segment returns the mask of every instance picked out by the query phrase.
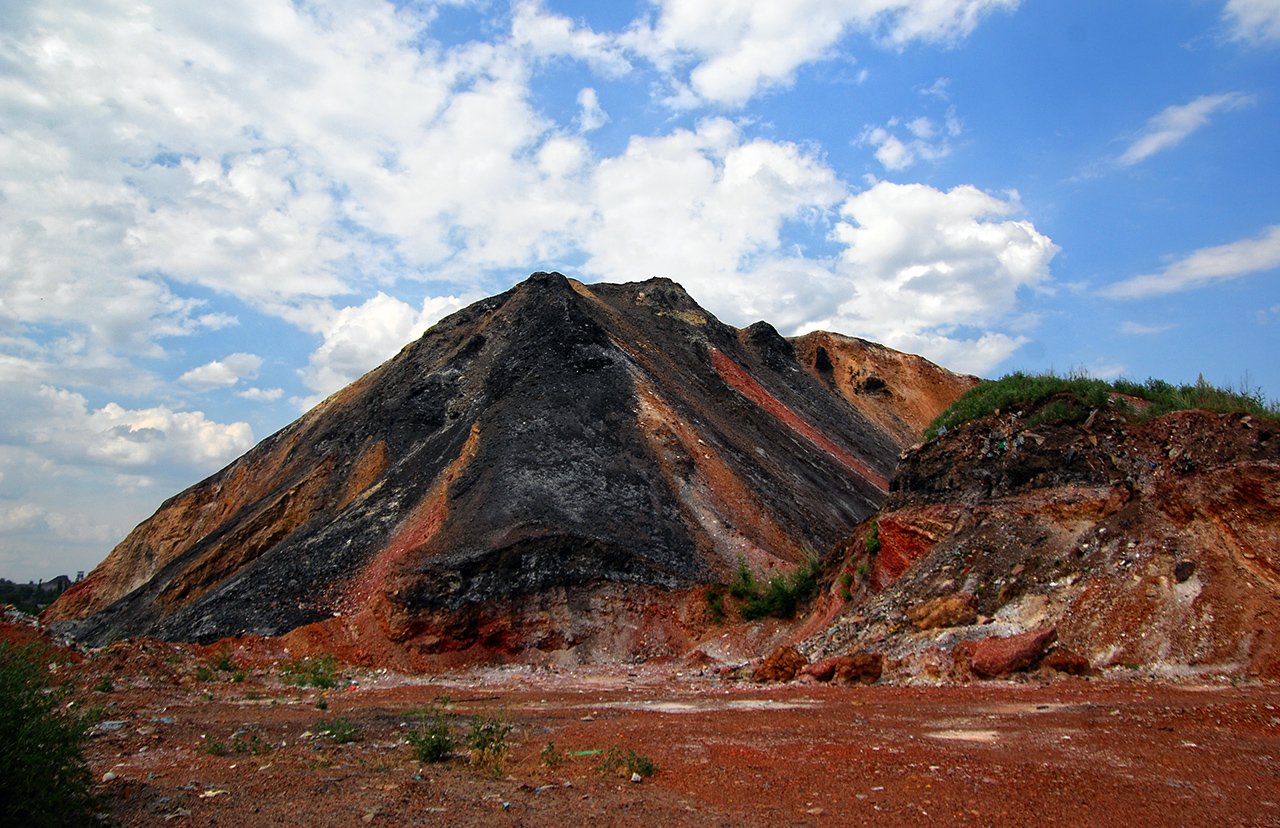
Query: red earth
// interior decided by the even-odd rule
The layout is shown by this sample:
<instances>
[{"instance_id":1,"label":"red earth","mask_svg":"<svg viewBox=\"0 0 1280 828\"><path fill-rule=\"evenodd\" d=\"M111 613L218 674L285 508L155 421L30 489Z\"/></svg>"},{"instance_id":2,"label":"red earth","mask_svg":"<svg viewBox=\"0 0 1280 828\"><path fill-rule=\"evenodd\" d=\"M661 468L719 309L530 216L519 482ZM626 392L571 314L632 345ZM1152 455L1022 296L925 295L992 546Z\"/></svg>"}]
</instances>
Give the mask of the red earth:
<instances>
[{"instance_id":1,"label":"red earth","mask_svg":"<svg viewBox=\"0 0 1280 828\"><path fill-rule=\"evenodd\" d=\"M1089 680L1045 671L1003 681L937 686L756 685L676 663L571 670L520 665L420 677L339 665L335 689L288 686L285 656L254 644L202 648L145 640L119 643L75 662L70 651L56 650L52 683L66 685L101 717L85 755L119 825L483 826L661 826L994 825L1259 826L1280 824L1280 685L1261 682L1153 683L1121 669ZM474 715L511 724L506 759L494 772L460 755L438 764L419 763L405 739L433 709L444 713L462 740ZM651 760L657 770L639 781L599 768L614 746L620 756ZM544 762L549 743L562 762ZM325 730L353 736L343 744Z\"/></svg>"}]
</instances>

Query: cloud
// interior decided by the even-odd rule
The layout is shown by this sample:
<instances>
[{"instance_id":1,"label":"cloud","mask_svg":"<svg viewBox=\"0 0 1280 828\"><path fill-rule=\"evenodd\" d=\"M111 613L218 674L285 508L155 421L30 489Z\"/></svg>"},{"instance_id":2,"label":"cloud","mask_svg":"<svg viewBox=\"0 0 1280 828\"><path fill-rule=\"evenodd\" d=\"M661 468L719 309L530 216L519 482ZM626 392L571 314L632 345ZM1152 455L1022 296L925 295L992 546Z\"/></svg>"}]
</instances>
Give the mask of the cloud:
<instances>
[{"instance_id":1,"label":"cloud","mask_svg":"<svg viewBox=\"0 0 1280 828\"><path fill-rule=\"evenodd\" d=\"M948 110L944 124L940 126L926 116L921 116L903 125L898 118L891 119L884 127L868 126L859 139L859 143L876 146L875 157L888 171L899 171L914 165L917 160L937 161L951 154L952 148L947 139L957 137L962 133L962 126L952 107ZM904 140L889 131L904 125L909 136Z\"/></svg>"},{"instance_id":2,"label":"cloud","mask_svg":"<svg viewBox=\"0 0 1280 828\"><path fill-rule=\"evenodd\" d=\"M1252 105L1256 102L1255 97L1241 92L1232 92L1223 94L1202 96L1184 105L1172 105L1150 119L1141 132L1120 157L1117 161L1124 166L1133 166L1157 152L1175 146L1191 133L1207 125L1212 115L1220 111L1229 111Z\"/></svg>"},{"instance_id":3,"label":"cloud","mask_svg":"<svg viewBox=\"0 0 1280 828\"><path fill-rule=\"evenodd\" d=\"M577 99L581 109L578 119L579 129L583 132L588 132L599 128L609 122L609 117L600 106L596 92L593 88L588 87L581 90Z\"/></svg>"},{"instance_id":4,"label":"cloud","mask_svg":"<svg viewBox=\"0 0 1280 828\"><path fill-rule=\"evenodd\" d=\"M679 81L682 93L672 99L687 106L699 101L738 107L761 91L790 85L799 66L829 57L838 41L851 29L871 34L884 46L901 49L912 42L953 42L970 34L983 16L999 9L1014 10L1021 0L661 0L654 22L638 21L622 39L623 45L648 58L675 77L683 66L692 65L687 82Z\"/></svg>"},{"instance_id":5,"label":"cloud","mask_svg":"<svg viewBox=\"0 0 1280 828\"><path fill-rule=\"evenodd\" d=\"M1131 321L1126 321L1121 325L1120 332L1133 335L1149 335L1161 333L1166 331L1172 329L1173 325L1159 325L1155 326L1147 325Z\"/></svg>"},{"instance_id":6,"label":"cloud","mask_svg":"<svg viewBox=\"0 0 1280 828\"><path fill-rule=\"evenodd\" d=\"M806 303L821 300L821 291L808 292L805 286L820 275L814 265L783 249L782 234L786 222L818 217L842 198L846 190L829 167L794 144L744 139L738 127L724 118L711 118L700 122L695 130L677 130L667 136L632 139L623 155L601 161L591 180L592 223L583 243L589 257L582 270L608 281L634 281L662 275L679 281L705 306L722 309L740 323L765 317L784 327L800 322L812 311ZM799 278L779 290L780 270Z\"/></svg>"},{"instance_id":7,"label":"cloud","mask_svg":"<svg viewBox=\"0 0 1280 828\"><path fill-rule=\"evenodd\" d=\"M1114 284L1102 291L1103 296L1120 299L1134 299L1185 291L1218 282L1233 280L1252 273L1271 270L1280 267L1280 225L1272 225L1256 238L1242 240L1223 245L1200 249L1172 263L1159 273L1136 276Z\"/></svg>"},{"instance_id":8,"label":"cloud","mask_svg":"<svg viewBox=\"0 0 1280 828\"><path fill-rule=\"evenodd\" d=\"M255 379L263 361L259 356L246 353L234 353L220 361L214 361L185 372L179 378L180 382L205 390L231 387L243 379Z\"/></svg>"},{"instance_id":9,"label":"cloud","mask_svg":"<svg viewBox=\"0 0 1280 828\"><path fill-rule=\"evenodd\" d=\"M1228 0L1223 11L1223 17L1231 27L1231 34L1234 39L1257 45L1261 45L1270 42L1280 42L1280 5L1274 0Z\"/></svg>"},{"instance_id":10,"label":"cloud","mask_svg":"<svg viewBox=\"0 0 1280 828\"><path fill-rule=\"evenodd\" d=\"M298 371L305 385L317 393L297 401L302 409L309 408L390 358L446 314L463 306L464 302L456 297L426 298L420 311L399 300L380 292L361 305L331 311L326 319L316 322L324 341L311 355L307 367Z\"/></svg>"},{"instance_id":11,"label":"cloud","mask_svg":"<svg viewBox=\"0 0 1280 828\"><path fill-rule=\"evenodd\" d=\"M241 391L235 392L236 396L253 401L266 402L273 402L279 399L283 396L284 392L282 388L264 389L255 387L251 387Z\"/></svg>"},{"instance_id":12,"label":"cloud","mask_svg":"<svg viewBox=\"0 0 1280 828\"><path fill-rule=\"evenodd\" d=\"M847 200L840 210L846 220L836 225L834 237L845 245L837 269L844 298L833 316L808 323L807 328L827 327L866 336L896 348L916 352L959 370L980 372L990 369L1013 353L1026 339L997 330L1014 318L1021 290L1047 288L1050 262L1059 249L1029 222L1004 218L1021 210L1016 192L1002 199L963 185L944 192L922 184L903 185L881 182Z\"/></svg>"}]
</instances>

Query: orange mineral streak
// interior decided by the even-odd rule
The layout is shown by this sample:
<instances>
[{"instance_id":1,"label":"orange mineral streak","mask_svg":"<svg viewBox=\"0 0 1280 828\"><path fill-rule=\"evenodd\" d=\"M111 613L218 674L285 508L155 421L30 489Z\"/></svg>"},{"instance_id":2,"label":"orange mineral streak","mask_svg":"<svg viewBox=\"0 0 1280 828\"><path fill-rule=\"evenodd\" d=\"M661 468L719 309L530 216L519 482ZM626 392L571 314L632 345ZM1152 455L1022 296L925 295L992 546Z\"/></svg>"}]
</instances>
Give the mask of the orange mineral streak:
<instances>
[{"instance_id":1,"label":"orange mineral streak","mask_svg":"<svg viewBox=\"0 0 1280 828\"><path fill-rule=\"evenodd\" d=\"M835 444L827 437L767 391L738 365L713 346L709 346L712 362L719 375L732 387L748 399L837 460L886 494L890 485L888 478L871 468L865 463Z\"/></svg>"},{"instance_id":2,"label":"orange mineral streak","mask_svg":"<svg viewBox=\"0 0 1280 828\"><path fill-rule=\"evenodd\" d=\"M438 533L448 514L447 496L450 483L460 474L474 455L479 440L480 428L478 420L472 427L471 432L459 455L438 477L428 492L401 523L386 548L365 568L347 591L344 603L349 611L365 607L379 595L381 589L388 581L388 576L417 550L430 541Z\"/></svg>"}]
</instances>

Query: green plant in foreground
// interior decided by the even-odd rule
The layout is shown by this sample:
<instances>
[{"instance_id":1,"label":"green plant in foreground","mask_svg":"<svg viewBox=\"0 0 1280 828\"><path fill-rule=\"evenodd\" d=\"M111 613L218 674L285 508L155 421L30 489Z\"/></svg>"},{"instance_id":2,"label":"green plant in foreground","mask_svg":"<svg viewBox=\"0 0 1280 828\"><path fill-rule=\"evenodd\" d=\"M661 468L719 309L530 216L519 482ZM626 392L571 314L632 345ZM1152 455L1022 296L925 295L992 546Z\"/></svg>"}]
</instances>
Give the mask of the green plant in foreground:
<instances>
[{"instance_id":1,"label":"green plant in foreground","mask_svg":"<svg viewBox=\"0 0 1280 828\"><path fill-rule=\"evenodd\" d=\"M359 733L359 727L344 718L338 718L329 723L321 723L316 729L317 733L327 734L336 744L344 744L354 741Z\"/></svg>"},{"instance_id":2,"label":"green plant in foreground","mask_svg":"<svg viewBox=\"0 0 1280 828\"><path fill-rule=\"evenodd\" d=\"M483 716L477 713L472 718L466 742L471 751L472 764L488 769L492 773L497 774L509 750L507 739L514 727L503 718Z\"/></svg>"},{"instance_id":3,"label":"green plant in foreground","mask_svg":"<svg viewBox=\"0 0 1280 828\"><path fill-rule=\"evenodd\" d=\"M0 642L0 802L4 803L4 824L31 826L77 826L89 823L98 803L91 793L92 780L83 757L83 748L87 738L88 718L68 712L63 706L67 694L64 689L49 689L46 649L38 644L17 648L6 642Z\"/></svg>"},{"instance_id":4,"label":"green plant in foreground","mask_svg":"<svg viewBox=\"0 0 1280 828\"><path fill-rule=\"evenodd\" d=\"M540 757L543 764L550 769L554 769L558 767L566 761L567 757L557 749L553 742L548 742L546 746L541 752Z\"/></svg>"},{"instance_id":5,"label":"green plant in foreground","mask_svg":"<svg viewBox=\"0 0 1280 828\"><path fill-rule=\"evenodd\" d=\"M624 754L619 746L615 745L610 748L598 769L601 773L612 774L621 774L625 771L625 775L638 774L643 777L652 777L657 770L655 763L647 757L639 755L633 750L629 750Z\"/></svg>"},{"instance_id":6,"label":"green plant in foreground","mask_svg":"<svg viewBox=\"0 0 1280 828\"><path fill-rule=\"evenodd\" d=\"M455 740L451 732L449 715L442 711L434 710L429 723L425 715L422 720L421 727L410 732L407 739L416 758L420 761L430 763L437 763L447 760L455 748Z\"/></svg>"}]
</instances>

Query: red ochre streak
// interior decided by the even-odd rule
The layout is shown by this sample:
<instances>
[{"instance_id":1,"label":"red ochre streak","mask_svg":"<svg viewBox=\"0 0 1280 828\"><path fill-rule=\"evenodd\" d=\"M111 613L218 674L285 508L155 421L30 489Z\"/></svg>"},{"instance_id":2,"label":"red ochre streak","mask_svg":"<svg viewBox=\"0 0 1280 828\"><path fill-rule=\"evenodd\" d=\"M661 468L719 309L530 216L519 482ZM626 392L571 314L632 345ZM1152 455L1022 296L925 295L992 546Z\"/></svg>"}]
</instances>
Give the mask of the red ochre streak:
<instances>
[{"instance_id":1,"label":"red ochre streak","mask_svg":"<svg viewBox=\"0 0 1280 828\"><path fill-rule=\"evenodd\" d=\"M842 463L881 491L887 493L889 485L888 479L834 443L795 412L772 395L738 365L713 346L709 346L712 362L719 375L732 387L748 399Z\"/></svg>"}]
</instances>

